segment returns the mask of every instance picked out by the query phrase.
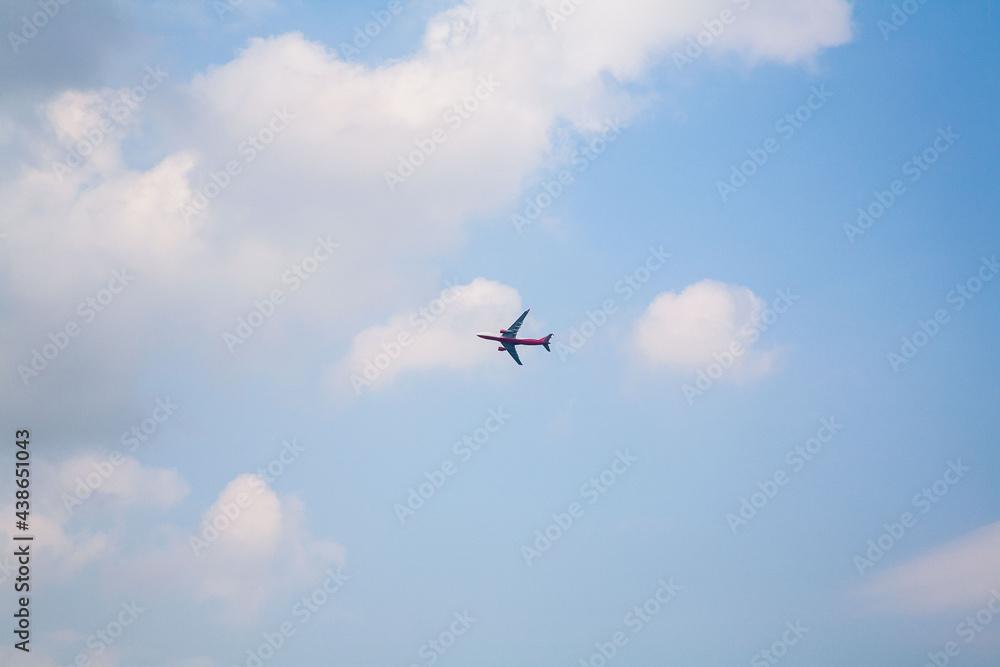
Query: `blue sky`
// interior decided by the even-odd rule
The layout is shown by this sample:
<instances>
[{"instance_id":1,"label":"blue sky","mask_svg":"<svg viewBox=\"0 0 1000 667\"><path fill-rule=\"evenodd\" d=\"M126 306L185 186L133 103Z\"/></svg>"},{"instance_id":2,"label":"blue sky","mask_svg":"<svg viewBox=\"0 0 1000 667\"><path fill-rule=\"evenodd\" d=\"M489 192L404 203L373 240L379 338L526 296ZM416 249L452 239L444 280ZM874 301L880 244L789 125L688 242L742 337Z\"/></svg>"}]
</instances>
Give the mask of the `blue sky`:
<instances>
[{"instance_id":1,"label":"blue sky","mask_svg":"<svg viewBox=\"0 0 1000 667\"><path fill-rule=\"evenodd\" d=\"M3 425L32 431L32 653L1 647L2 664L203 667L270 665L858 665L995 665L1000 648L1000 517L997 513L997 302L998 8L996 3L902 3L912 14L892 33L893 3L828 0L580 3L550 0L380 3L242 1L220 16L211 1L63 4L34 35L21 32L39 4L11 1L0 12L8 42L0 52L0 275ZM473 334L505 328L529 307L524 336L555 335L552 353L528 347L521 367ZM723 26L702 54L680 68L676 57L715 19ZM357 54L341 49L375 14L386 23ZM893 192L891 204L862 234L844 228ZM10 563L0 560L4 609L14 609ZM393 190L385 182L404 158L420 164ZM723 198L719 187L740 167L753 174ZM0 475L5 511L13 517L13 475ZM529 225L515 223L531 201L545 204ZM444 112L458 103L468 109L456 126ZM916 179L911 160L924 154L931 163ZM412 158L438 129L446 139ZM103 309L85 316L88 297Z\"/></svg>"}]
</instances>

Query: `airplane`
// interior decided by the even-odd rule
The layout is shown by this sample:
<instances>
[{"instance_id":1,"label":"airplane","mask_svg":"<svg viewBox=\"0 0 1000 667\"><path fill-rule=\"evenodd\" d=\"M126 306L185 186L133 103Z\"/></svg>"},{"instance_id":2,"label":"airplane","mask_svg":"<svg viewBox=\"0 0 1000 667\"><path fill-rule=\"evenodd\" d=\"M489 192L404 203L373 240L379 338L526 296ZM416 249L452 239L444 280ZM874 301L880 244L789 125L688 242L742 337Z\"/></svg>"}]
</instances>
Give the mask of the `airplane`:
<instances>
[{"instance_id":1,"label":"airplane","mask_svg":"<svg viewBox=\"0 0 1000 667\"><path fill-rule=\"evenodd\" d=\"M497 337L486 333L480 333L476 335L483 339L499 342L502 344L497 350L502 352L507 351L518 365L523 365L518 356L515 346L520 345L536 346L539 345L543 346L547 351L551 351L549 345L551 339L554 334L550 334L543 338L539 339L520 339L516 337L521 326L530 309L524 312L509 328L500 330L501 336Z\"/></svg>"}]
</instances>

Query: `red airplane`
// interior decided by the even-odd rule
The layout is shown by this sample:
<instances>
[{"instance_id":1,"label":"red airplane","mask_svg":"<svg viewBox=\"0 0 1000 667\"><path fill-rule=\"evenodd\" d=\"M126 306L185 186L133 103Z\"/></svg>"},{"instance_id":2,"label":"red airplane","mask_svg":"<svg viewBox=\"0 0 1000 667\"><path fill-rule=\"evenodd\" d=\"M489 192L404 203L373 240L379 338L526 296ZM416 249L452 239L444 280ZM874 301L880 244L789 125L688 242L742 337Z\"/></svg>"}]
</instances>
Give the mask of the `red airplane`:
<instances>
[{"instance_id":1,"label":"red airplane","mask_svg":"<svg viewBox=\"0 0 1000 667\"><path fill-rule=\"evenodd\" d=\"M498 351L505 351L509 353L518 365L523 365L518 356L515 346L520 345L536 346L541 345L548 351L550 351L549 343L554 334L552 334L540 339L520 339L516 337L521 326L530 309L524 312L509 328L500 330L501 336L497 337L486 333L480 333L476 335L483 339L499 342L502 344Z\"/></svg>"}]
</instances>

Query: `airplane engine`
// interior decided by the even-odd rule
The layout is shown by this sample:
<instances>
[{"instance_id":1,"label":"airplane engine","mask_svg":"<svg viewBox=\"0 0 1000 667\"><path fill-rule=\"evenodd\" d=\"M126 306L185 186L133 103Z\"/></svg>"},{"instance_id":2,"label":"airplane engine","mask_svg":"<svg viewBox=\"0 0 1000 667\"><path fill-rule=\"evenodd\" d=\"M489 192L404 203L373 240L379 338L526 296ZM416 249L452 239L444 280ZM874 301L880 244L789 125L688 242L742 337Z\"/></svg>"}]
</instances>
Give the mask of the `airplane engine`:
<instances>
[{"instance_id":1,"label":"airplane engine","mask_svg":"<svg viewBox=\"0 0 1000 667\"><path fill-rule=\"evenodd\" d=\"M507 330L503 329L501 330L500 331L501 334L506 334L507 332Z\"/></svg>"},{"instance_id":2,"label":"airplane engine","mask_svg":"<svg viewBox=\"0 0 1000 667\"><path fill-rule=\"evenodd\" d=\"M498 347L498 351L502 352L505 351L505 348L501 346L502 347Z\"/></svg>"}]
</instances>

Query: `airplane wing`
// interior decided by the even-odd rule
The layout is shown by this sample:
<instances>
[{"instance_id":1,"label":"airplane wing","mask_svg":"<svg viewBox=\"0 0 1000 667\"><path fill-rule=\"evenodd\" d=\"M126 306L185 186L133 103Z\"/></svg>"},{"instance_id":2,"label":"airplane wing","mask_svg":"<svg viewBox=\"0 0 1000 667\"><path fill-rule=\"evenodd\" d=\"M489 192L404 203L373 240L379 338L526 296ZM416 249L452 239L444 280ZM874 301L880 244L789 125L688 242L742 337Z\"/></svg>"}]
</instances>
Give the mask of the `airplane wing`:
<instances>
[{"instance_id":1,"label":"airplane wing","mask_svg":"<svg viewBox=\"0 0 1000 667\"><path fill-rule=\"evenodd\" d=\"M523 365L519 358L517 353L516 348L513 344L505 344L503 345L506 350L513 358L518 365Z\"/></svg>"},{"instance_id":2,"label":"airplane wing","mask_svg":"<svg viewBox=\"0 0 1000 667\"><path fill-rule=\"evenodd\" d=\"M524 312L510 327L508 327L502 335L504 337L510 337L512 338L516 336L524 320L530 309Z\"/></svg>"}]
</instances>

